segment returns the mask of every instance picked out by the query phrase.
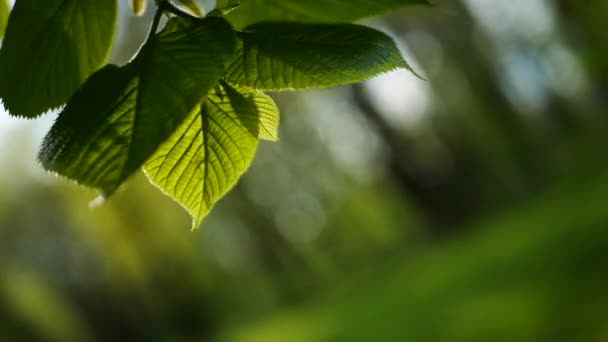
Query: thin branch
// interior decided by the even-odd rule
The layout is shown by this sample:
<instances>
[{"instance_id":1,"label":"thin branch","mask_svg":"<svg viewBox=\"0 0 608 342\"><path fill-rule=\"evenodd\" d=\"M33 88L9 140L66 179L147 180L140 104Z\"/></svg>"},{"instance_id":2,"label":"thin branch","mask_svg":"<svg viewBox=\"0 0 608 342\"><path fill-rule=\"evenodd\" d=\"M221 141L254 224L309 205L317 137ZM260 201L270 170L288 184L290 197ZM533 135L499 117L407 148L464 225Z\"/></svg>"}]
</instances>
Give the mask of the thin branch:
<instances>
[{"instance_id":1,"label":"thin branch","mask_svg":"<svg viewBox=\"0 0 608 342\"><path fill-rule=\"evenodd\" d=\"M154 15L153 21L150 28L146 42L149 42L154 36L158 28L159 23L162 16L168 4L168 1L164 1L160 0L162 1L157 1L157 7L156 11Z\"/></svg>"}]
</instances>

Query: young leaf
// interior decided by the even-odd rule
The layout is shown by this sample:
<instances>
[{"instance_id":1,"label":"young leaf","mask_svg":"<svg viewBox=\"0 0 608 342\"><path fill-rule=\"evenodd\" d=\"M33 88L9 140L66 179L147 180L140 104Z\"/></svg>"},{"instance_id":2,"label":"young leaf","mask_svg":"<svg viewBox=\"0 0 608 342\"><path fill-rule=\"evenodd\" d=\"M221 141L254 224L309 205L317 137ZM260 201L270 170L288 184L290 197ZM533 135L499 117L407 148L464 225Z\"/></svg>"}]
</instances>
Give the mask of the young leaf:
<instances>
[{"instance_id":1,"label":"young leaf","mask_svg":"<svg viewBox=\"0 0 608 342\"><path fill-rule=\"evenodd\" d=\"M196 111L192 113L175 132L169 140L165 142L145 165L144 169L150 181L188 210L193 218L193 228L197 226L218 200L235 185L238 179L248 168L254 156L259 138L275 140L279 117L278 110L272 99L261 93L249 90L235 89L227 85L217 87Z\"/></svg>"},{"instance_id":2,"label":"young leaf","mask_svg":"<svg viewBox=\"0 0 608 342\"><path fill-rule=\"evenodd\" d=\"M4 34L6 27L7 22L9 13L9 7L7 1L8 0L0 0L0 38L2 38Z\"/></svg>"},{"instance_id":3,"label":"young leaf","mask_svg":"<svg viewBox=\"0 0 608 342\"><path fill-rule=\"evenodd\" d=\"M134 15L139 16L143 15L144 12L146 7L146 0L130 0L130 6L132 11Z\"/></svg>"},{"instance_id":4,"label":"young leaf","mask_svg":"<svg viewBox=\"0 0 608 342\"><path fill-rule=\"evenodd\" d=\"M252 23L263 21L290 20L304 22L352 22L364 17L374 16L405 5L429 5L428 0L305 0L242 0L240 6L226 17L237 27L243 27ZM225 5L234 1L221 0L220 4Z\"/></svg>"},{"instance_id":5,"label":"young leaf","mask_svg":"<svg viewBox=\"0 0 608 342\"><path fill-rule=\"evenodd\" d=\"M335 86L362 81L378 74L398 68L409 68L392 39L383 33L368 27L351 24L316 24L281 22L268 22L251 25L239 34L244 44L238 55L228 68L224 77L228 82L241 86L264 90L280 90Z\"/></svg>"},{"instance_id":6,"label":"young leaf","mask_svg":"<svg viewBox=\"0 0 608 342\"><path fill-rule=\"evenodd\" d=\"M217 2L216 0L216 5L215 9L208 13L207 16L218 16L225 17L225 16L233 11L240 6L240 2L236 1L234 3L224 2L220 1L222 0L218 0Z\"/></svg>"},{"instance_id":7,"label":"young leaf","mask_svg":"<svg viewBox=\"0 0 608 342\"><path fill-rule=\"evenodd\" d=\"M11 13L0 55L0 96L10 113L17 116L34 117L48 110L63 105L74 91L95 71L101 67L108 57L113 40L116 18L116 0L17 0Z\"/></svg>"},{"instance_id":8,"label":"young leaf","mask_svg":"<svg viewBox=\"0 0 608 342\"><path fill-rule=\"evenodd\" d=\"M170 22L166 28L142 48L138 56L125 67L108 66L93 75L71 99L44 140L39 159L45 168L87 186L99 189L103 196L109 196L127 178L138 169L171 134L216 84L237 49L237 41L231 26L222 18L198 19L195 25L175 31L178 26Z\"/></svg>"},{"instance_id":9,"label":"young leaf","mask_svg":"<svg viewBox=\"0 0 608 342\"><path fill-rule=\"evenodd\" d=\"M178 0L182 5L194 14L199 17L203 17L203 12L195 0Z\"/></svg>"}]
</instances>

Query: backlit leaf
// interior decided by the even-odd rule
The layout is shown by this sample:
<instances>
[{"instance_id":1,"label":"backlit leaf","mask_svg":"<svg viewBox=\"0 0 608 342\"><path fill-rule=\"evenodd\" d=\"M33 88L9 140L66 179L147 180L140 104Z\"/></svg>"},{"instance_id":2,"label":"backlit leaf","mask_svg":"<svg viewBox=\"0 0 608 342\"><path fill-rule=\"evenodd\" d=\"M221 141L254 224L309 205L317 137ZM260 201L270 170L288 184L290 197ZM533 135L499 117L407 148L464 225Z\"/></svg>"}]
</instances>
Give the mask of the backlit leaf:
<instances>
[{"instance_id":1,"label":"backlit leaf","mask_svg":"<svg viewBox=\"0 0 608 342\"><path fill-rule=\"evenodd\" d=\"M146 0L130 0L130 6L132 11L134 15L139 16L143 15L144 12L146 7Z\"/></svg>"},{"instance_id":2,"label":"backlit leaf","mask_svg":"<svg viewBox=\"0 0 608 342\"><path fill-rule=\"evenodd\" d=\"M7 0L0 0L0 38L2 38L4 34L6 27L7 22L9 13L9 8Z\"/></svg>"},{"instance_id":3,"label":"backlit leaf","mask_svg":"<svg viewBox=\"0 0 608 342\"><path fill-rule=\"evenodd\" d=\"M18 0L11 12L0 56L0 96L10 113L17 116L34 117L48 110L63 105L73 93L90 75L101 67L108 57L113 40L116 18L116 0Z\"/></svg>"},{"instance_id":4,"label":"backlit leaf","mask_svg":"<svg viewBox=\"0 0 608 342\"><path fill-rule=\"evenodd\" d=\"M70 100L45 139L38 158L45 168L87 186L99 189L104 196L109 196L127 178L138 169L171 134L215 85L237 49L237 41L231 26L222 18L197 19L196 24L174 32L177 25L171 24L142 48L138 56L130 63L123 67L107 66L92 76Z\"/></svg>"},{"instance_id":5,"label":"backlit leaf","mask_svg":"<svg viewBox=\"0 0 608 342\"><path fill-rule=\"evenodd\" d=\"M203 16L203 12L195 0L178 0L181 5L182 5L190 11L197 16L201 17Z\"/></svg>"},{"instance_id":6,"label":"backlit leaf","mask_svg":"<svg viewBox=\"0 0 608 342\"><path fill-rule=\"evenodd\" d=\"M235 185L237 181L250 165L256 150L258 138L275 140L279 117L278 110L272 99L261 93L249 90L235 89L227 85L223 85L216 88L197 110L193 111L167 142L164 143L147 163L144 168L150 180L164 192L174 199L189 211L193 218L193 227L196 227L217 201Z\"/></svg>"},{"instance_id":7,"label":"backlit leaf","mask_svg":"<svg viewBox=\"0 0 608 342\"><path fill-rule=\"evenodd\" d=\"M265 90L275 90L298 89L318 87L327 87L362 81L378 74L398 68L409 68L392 39L383 33L368 27L351 24L316 24L281 22L269 22L250 25L240 34L243 44L241 51L228 68L225 76L226 80L236 85Z\"/></svg>"},{"instance_id":8,"label":"backlit leaf","mask_svg":"<svg viewBox=\"0 0 608 342\"><path fill-rule=\"evenodd\" d=\"M242 0L238 8L227 16L236 27L243 27L249 24L262 21L291 20L305 22L352 22L364 17L374 16L405 5L428 4L428 0ZM224 6L235 2L228 0L219 1Z\"/></svg>"},{"instance_id":9,"label":"backlit leaf","mask_svg":"<svg viewBox=\"0 0 608 342\"><path fill-rule=\"evenodd\" d=\"M241 5L238 1L231 3L227 2L217 1L216 6L214 10L207 14L209 16L225 16L233 11Z\"/></svg>"}]
</instances>

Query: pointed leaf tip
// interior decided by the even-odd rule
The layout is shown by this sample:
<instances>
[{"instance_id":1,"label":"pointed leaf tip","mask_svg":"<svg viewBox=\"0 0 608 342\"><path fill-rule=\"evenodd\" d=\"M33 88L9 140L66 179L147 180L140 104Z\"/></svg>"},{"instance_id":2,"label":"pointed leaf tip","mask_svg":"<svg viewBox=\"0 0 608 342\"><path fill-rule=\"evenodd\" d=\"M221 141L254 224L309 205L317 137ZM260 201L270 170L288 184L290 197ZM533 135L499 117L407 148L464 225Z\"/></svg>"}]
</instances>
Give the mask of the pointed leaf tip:
<instances>
[{"instance_id":1,"label":"pointed leaf tip","mask_svg":"<svg viewBox=\"0 0 608 342\"><path fill-rule=\"evenodd\" d=\"M409 68L393 40L384 33L365 26L350 24L314 24L287 22L269 22L255 24L246 28L240 34L243 45L238 55L228 68L224 77L230 83L245 87L264 90L285 90L329 87L363 81L379 74L399 68Z\"/></svg>"},{"instance_id":2,"label":"pointed leaf tip","mask_svg":"<svg viewBox=\"0 0 608 342\"><path fill-rule=\"evenodd\" d=\"M202 10L195 0L178 0L180 4L190 11L193 14L199 17L201 17L204 15Z\"/></svg>"},{"instance_id":3,"label":"pointed leaf tip","mask_svg":"<svg viewBox=\"0 0 608 342\"><path fill-rule=\"evenodd\" d=\"M267 95L254 91L234 88L226 84L215 88L198 109L192 112L188 118L145 164L144 170L150 181L166 194L184 207L193 217L193 228L197 227L218 200L228 192L251 164L258 144L258 138L275 139L278 122L278 112L274 103Z\"/></svg>"}]
</instances>

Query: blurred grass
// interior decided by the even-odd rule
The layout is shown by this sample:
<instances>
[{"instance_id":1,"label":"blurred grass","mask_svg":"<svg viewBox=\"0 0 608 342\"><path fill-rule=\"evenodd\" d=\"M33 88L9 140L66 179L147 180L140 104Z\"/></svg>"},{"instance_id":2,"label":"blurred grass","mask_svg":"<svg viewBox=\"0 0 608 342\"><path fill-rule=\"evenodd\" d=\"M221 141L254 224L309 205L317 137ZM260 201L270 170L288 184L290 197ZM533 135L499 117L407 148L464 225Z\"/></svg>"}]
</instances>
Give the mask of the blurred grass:
<instances>
[{"instance_id":1,"label":"blurred grass","mask_svg":"<svg viewBox=\"0 0 608 342\"><path fill-rule=\"evenodd\" d=\"M9 300L8 304L12 307L17 316L24 321L37 327L40 333L49 341L86 341L92 338L82 329L83 323L80 319L72 310L66 300L41 277L34 273L16 269L14 270L4 270L1 285L0 293L4 293ZM24 335L19 338L13 336L9 339L1 332L2 337L8 340L24 340Z\"/></svg>"},{"instance_id":2,"label":"blurred grass","mask_svg":"<svg viewBox=\"0 0 608 342\"><path fill-rule=\"evenodd\" d=\"M471 233L441 243L413 258L386 260L385 265L364 271L356 277L344 279L341 285L315 302L284 310L273 317L233 328L222 340L239 342L276 341L566 341L604 341L608 334L608 317L604 314L608 303L608 276L606 269L608 261L608 179L605 175L575 184L566 184L472 227Z\"/></svg>"}]
</instances>

